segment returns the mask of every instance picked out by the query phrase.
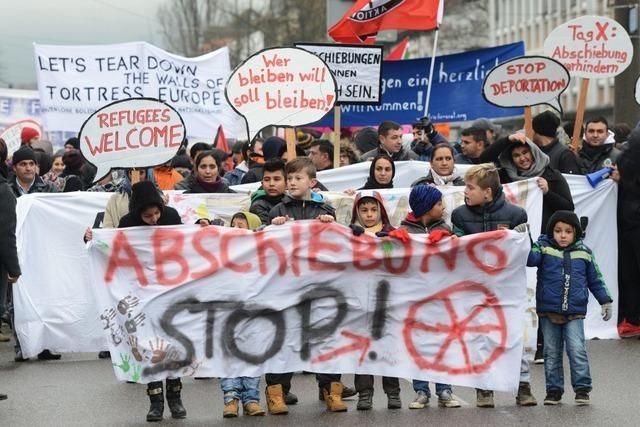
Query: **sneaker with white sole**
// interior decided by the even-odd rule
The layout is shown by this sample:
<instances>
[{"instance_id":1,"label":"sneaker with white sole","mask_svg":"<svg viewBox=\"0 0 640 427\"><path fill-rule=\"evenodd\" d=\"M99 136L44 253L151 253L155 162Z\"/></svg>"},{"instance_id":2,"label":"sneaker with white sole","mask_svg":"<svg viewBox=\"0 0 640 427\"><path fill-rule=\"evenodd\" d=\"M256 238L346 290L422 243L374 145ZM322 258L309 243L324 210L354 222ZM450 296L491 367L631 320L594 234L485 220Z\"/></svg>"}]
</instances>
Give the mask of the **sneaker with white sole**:
<instances>
[{"instance_id":1,"label":"sneaker with white sole","mask_svg":"<svg viewBox=\"0 0 640 427\"><path fill-rule=\"evenodd\" d=\"M590 399L589 392L584 390L576 390L575 399L575 403L580 406L583 406L590 405Z\"/></svg>"},{"instance_id":2,"label":"sneaker with white sole","mask_svg":"<svg viewBox=\"0 0 640 427\"><path fill-rule=\"evenodd\" d=\"M429 405L430 396L425 392L423 391L418 391L413 401L409 404L409 408L412 409L422 409Z\"/></svg>"},{"instance_id":3,"label":"sneaker with white sole","mask_svg":"<svg viewBox=\"0 0 640 427\"><path fill-rule=\"evenodd\" d=\"M546 406L553 405L551 406L559 405L561 401L562 395L562 393L558 390L549 390L544 400L544 405Z\"/></svg>"},{"instance_id":4,"label":"sneaker with white sole","mask_svg":"<svg viewBox=\"0 0 640 427\"><path fill-rule=\"evenodd\" d=\"M476 389L476 395L477 399L476 402L476 406L480 408L494 408L495 404L494 403L494 395L493 391L489 390Z\"/></svg>"},{"instance_id":5,"label":"sneaker with white sole","mask_svg":"<svg viewBox=\"0 0 640 427\"><path fill-rule=\"evenodd\" d=\"M462 407L460 403L455 397L450 390L443 390L438 397L438 406L446 408L457 408Z\"/></svg>"}]
</instances>

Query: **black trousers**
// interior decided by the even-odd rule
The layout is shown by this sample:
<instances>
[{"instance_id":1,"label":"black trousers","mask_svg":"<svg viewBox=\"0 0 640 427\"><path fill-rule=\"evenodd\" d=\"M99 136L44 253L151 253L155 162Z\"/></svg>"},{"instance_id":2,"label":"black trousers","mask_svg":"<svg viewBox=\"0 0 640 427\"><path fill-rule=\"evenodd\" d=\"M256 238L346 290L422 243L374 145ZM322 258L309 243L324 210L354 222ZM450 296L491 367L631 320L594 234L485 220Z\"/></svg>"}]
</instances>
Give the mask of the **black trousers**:
<instances>
[{"instance_id":1,"label":"black trousers","mask_svg":"<svg viewBox=\"0 0 640 427\"><path fill-rule=\"evenodd\" d=\"M640 229L626 230L619 229L618 236L618 261L619 309L619 323L624 319L635 325L640 325Z\"/></svg>"},{"instance_id":2,"label":"black trousers","mask_svg":"<svg viewBox=\"0 0 640 427\"><path fill-rule=\"evenodd\" d=\"M291 388L291 380L294 373L279 373L277 374L269 373L265 375L265 380L268 386L280 384L282 387L285 394L289 392ZM320 387L328 389L331 382L339 382L341 378L341 374L325 374L317 373L316 377Z\"/></svg>"},{"instance_id":3,"label":"black trousers","mask_svg":"<svg viewBox=\"0 0 640 427\"><path fill-rule=\"evenodd\" d=\"M362 375L356 374L354 379L355 387L358 392L365 391L373 391L374 385L374 375ZM400 390L399 379L395 377L389 377L383 376L382 381L383 389L386 394L399 394Z\"/></svg>"}]
</instances>

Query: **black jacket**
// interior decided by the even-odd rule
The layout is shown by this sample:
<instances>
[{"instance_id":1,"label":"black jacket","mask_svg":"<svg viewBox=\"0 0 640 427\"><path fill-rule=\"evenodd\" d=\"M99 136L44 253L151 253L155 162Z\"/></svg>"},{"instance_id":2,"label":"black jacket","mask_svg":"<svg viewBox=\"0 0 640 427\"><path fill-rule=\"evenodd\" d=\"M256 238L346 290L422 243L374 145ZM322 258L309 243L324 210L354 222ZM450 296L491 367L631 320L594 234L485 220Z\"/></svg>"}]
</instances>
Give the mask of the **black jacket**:
<instances>
[{"instance_id":1,"label":"black jacket","mask_svg":"<svg viewBox=\"0 0 640 427\"><path fill-rule=\"evenodd\" d=\"M445 230L451 233L451 229L444 220L439 220L429 224L426 227L420 222L410 213L405 219L400 222L400 227L406 229L408 233L413 234L427 234L433 231L438 230Z\"/></svg>"},{"instance_id":2,"label":"black jacket","mask_svg":"<svg viewBox=\"0 0 640 427\"><path fill-rule=\"evenodd\" d=\"M619 150L614 147L614 144L606 144L603 146L593 148L583 141L583 146L579 153L579 158L582 171L582 174L588 174L610 166L616 164L617 160L621 153Z\"/></svg>"},{"instance_id":3,"label":"black jacket","mask_svg":"<svg viewBox=\"0 0 640 427\"><path fill-rule=\"evenodd\" d=\"M271 221L269 214L272 209L283 200L284 195L273 197L268 196L266 192L262 189L260 189L253 193L251 197L251 203L249 212L256 214L264 225L269 225Z\"/></svg>"},{"instance_id":4,"label":"black jacket","mask_svg":"<svg viewBox=\"0 0 640 427\"><path fill-rule=\"evenodd\" d=\"M312 200L306 200L294 199L287 195L284 196L281 202L272 209L269 214L269 223L275 218L281 216L288 216L290 219L297 220L316 219L320 215L326 214L331 215L335 218L335 209L326 203L320 194L311 192Z\"/></svg>"},{"instance_id":5,"label":"black jacket","mask_svg":"<svg viewBox=\"0 0 640 427\"><path fill-rule=\"evenodd\" d=\"M40 177L36 175L35 180L28 192L28 194L37 193L55 193L59 191L56 188L52 183L43 181ZM18 183L17 182L17 178L14 174L9 184L16 198L20 197L22 194Z\"/></svg>"},{"instance_id":6,"label":"black jacket","mask_svg":"<svg viewBox=\"0 0 640 427\"><path fill-rule=\"evenodd\" d=\"M578 160L574 153L566 146L559 142L556 138L552 143L546 146L538 146L550 159L550 166L555 169L564 174L581 174L581 168Z\"/></svg>"},{"instance_id":7,"label":"black jacket","mask_svg":"<svg viewBox=\"0 0 640 427\"><path fill-rule=\"evenodd\" d=\"M156 225L162 226L163 225L177 225L182 224L181 217L175 209L164 205L161 216ZM133 212L131 211L121 218L119 223L118 228L125 228L139 226L147 226L148 224L143 221L139 212Z\"/></svg>"},{"instance_id":8,"label":"black jacket","mask_svg":"<svg viewBox=\"0 0 640 427\"><path fill-rule=\"evenodd\" d=\"M360 157L360 161L367 161L372 159L382 154L390 156L393 160L395 162L399 161L418 160L419 156L411 150L405 150L403 146L399 152L391 154L386 151L382 146L375 149L365 153Z\"/></svg>"},{"instance_id":9,"label":"black jacket","mask_svg":"<svg viewBox=\"0 0 640 427\"><path fill-rule=\"evenodd\" d=\"M456 235L460 236L503 229L512 229L518 225L526 223L528 219L526 211L522 208L506 201L504 194L501 189L497 193L495 198L492 202L479 206L469 206L465 204L454 209L451 216L451 220L453 227L453 231Z\"/></svg>"},{"instance_id":10,"label":"black jacket","mask_svg":"<svg viewBox=\"0 0 640 427\"><path fill-rule=\"evenodd\" d=\"M7 273L12 277L18 277L21 273L17 253L15 232L16 230L16 198L4 177L0 175L0 275L3 272Z\"/></svg>"},{"instance_id":11,"label":"black jacket","mask_svg":"<svg viewBox=\"0 0 640 427\"><path fill-rule=\"evenodd\" d=\"M216 186L216 191L209 191L202 187L197 179L192 179L190 183L190 188L189 186L183 194L218 193L235 193L235 191L231 190L225 181L221 177Z\"/></svg>"}]
</instances>

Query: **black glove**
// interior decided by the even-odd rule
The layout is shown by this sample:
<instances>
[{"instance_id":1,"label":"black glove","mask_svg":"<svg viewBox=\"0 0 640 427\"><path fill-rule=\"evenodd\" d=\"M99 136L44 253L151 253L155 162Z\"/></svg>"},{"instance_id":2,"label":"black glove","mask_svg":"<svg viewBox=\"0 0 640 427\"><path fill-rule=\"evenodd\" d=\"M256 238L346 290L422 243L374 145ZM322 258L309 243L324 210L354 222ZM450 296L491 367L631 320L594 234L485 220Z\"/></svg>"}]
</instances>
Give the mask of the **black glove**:
<instances>
[{"instance_id":1,"label":"black glove","mask_svg":"<svg viewBox=\"0 0 640 427\"><path fill-rule=\"evenodd\" d=\"M437 135L437 132L428 117L424 117L420 118L421 126L425 135L431 140Z\"/></svg>"},{"instance_id":2,"label":"black glove","mask_svg":"<svg viewBox=\"0 0 640 427\"><path fill-rule=\"evenodd\" d=\"M389 233L385 231L380 231L374 234L378 237L388 237L389 235Z\"/></svg>"},{"instance_id":3,"label":"black glove","mask_svg":"<svg viewBox=\"0 0 640 427\"><path fill-rule=\"evenodd\" d=\"M354 223L349 226L349 228L351 228L353 235L358 236L362 235L365 231L364 228L359 225Z\"/></svg>"}]
</instances>

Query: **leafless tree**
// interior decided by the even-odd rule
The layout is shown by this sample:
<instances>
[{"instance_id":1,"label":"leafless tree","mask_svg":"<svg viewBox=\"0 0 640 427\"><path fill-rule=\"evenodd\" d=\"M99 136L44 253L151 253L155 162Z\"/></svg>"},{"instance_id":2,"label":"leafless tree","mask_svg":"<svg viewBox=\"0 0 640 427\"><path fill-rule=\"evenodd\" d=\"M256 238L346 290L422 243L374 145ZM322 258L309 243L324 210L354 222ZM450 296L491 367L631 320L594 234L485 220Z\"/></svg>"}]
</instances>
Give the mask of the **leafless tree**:
<instances>
[{"instance_id":1,"label":"leafless tree","mask_svg":"<svg viewBox=\"0 0 640 427\"><path fill-rule=\"evenodd\" d=\"M221 17L220 0L169 0L158 8L157 16L170 49L174 52L187 56L194 56L200 54L206 31L217 23Z\"/></svg>"}]
</instances>

